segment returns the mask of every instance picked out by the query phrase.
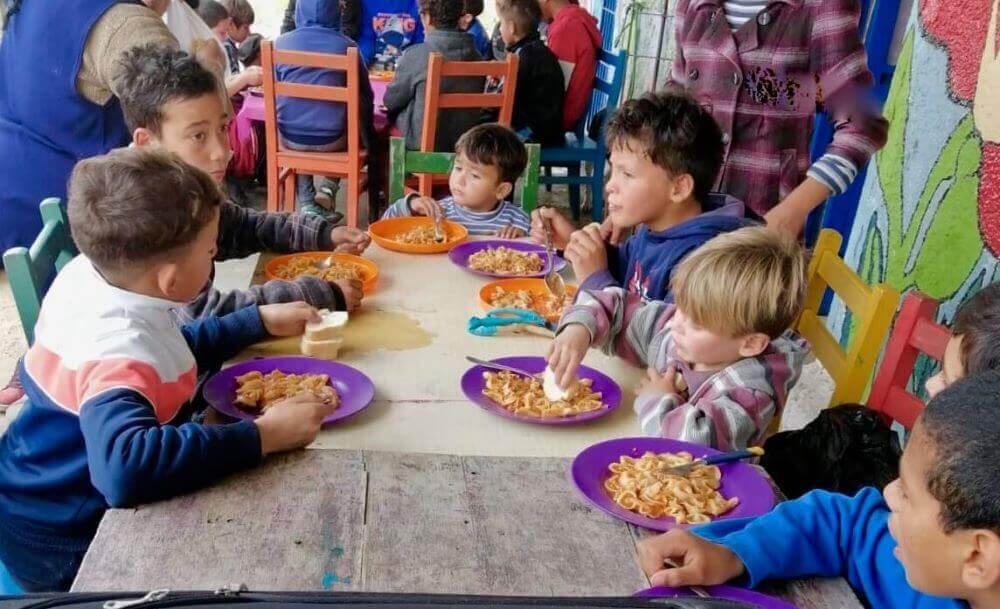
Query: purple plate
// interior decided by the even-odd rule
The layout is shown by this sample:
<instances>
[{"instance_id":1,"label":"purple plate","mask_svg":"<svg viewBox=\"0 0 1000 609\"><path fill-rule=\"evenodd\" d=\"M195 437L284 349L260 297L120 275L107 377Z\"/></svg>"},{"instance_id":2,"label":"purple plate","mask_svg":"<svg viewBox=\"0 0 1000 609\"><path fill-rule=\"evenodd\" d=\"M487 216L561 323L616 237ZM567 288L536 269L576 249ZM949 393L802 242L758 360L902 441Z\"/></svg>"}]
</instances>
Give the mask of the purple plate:
<instances>
[{"instance_id":1,"label":"purple plate","mask_svg":"<svg viewBox=\"0 0 1000 609\"><path fill-rule=\"evenodd\" d=\"M470 241L457 245L449 251L449 258L455 264L473 273L485 276L501 278L536 277L543 277L549 272L545 247L535 244L521 241L503 240L482 240L480 241ZM535 274L519 275L505 275L470 269L468 262L469 258L474 254L480 251L501 246L520 251L537 253L542 258L544 266L541 272ZM566 262L562 257L553 256L553 264L557 273L566 267Z\"/></svg>"},{"instance_id":2,"label":"purple plate","mask_svg":"<svg viewBox=\"0 0 1000 609\"><path fill-rule=\"evenodd\" d=\"M208 404L220 412L238 419L254 420L258 415L246 412L235 406L236 377L252 371L259 371L266 374L274 370L292 374L327 374L340 399L340 406L330 415L324 419L324 425L345 419L361 411L372 402L375 389L371 380L361 372L349 366L331 361L301 356L288 356L258 359L242 362L222 370L211 377L204 385L203 395Z\"/></svg>"},{"instance_id":3,"label":"purple plate","mask_svg":"<svg viewBox=\"0 0 1000 609\"><path fill-rule=\"evenodd\" d=\"M780 599L747 589L724 585L722 586L707 586L703 588L714 598L744 603L762 609L797 609L794 605ZM633 596L647 598L660 598L695 597L695 593L686 588L660 587L653 587L638 592Z\"/></svg>"},{"instance_id":4,"label":"purple plate","mask_svg":"<svg viewBox=\"0 0 1000 609\"><path fill-rule=\"evenodd\" d=\"M544 418L515 414L485 396L482 392L486 384L482 373L493 370L480 366L474 366L465 373L461 380L462 390L468 399L488 412L510 419L521 422L544 425L563 425L578 424L594 420L610 413L620 405L622 398L621 388L613 379L594 369L584 366L579 366L578 377L592 379L592 390L600 393L605 406L601 409L567 417ZM521 369L533 373L543 372L546 366L546 359L535 356L519 356L513 357L498 358L491 361Z\"/></svg>"},{"instance_id":5,"label":"purple plate","mask_svg":"<svg viewBox=\"0 0 1000 609\"><path fill-rule=\"evenodd\" d=\"M648 529L665 531L678 526L686 527L691 525L678 525L672 517L649 518L621 507L613 501L604 488L604 482L608 476L608 465L619 460L620 456L639 457L647 451L658 453L686 451L696 458L720 453L715 449L676 440L651 437L632 437L615 439L595 444L583 450L573 461L569 472L573 482L589 502L609 515ZM766 513L773 508L775 501L774 492L771 485L763 475L751 466L742 462L719 465L722 475L721 494L727 498L737 496L741 502L730 511L714 520L758 516Z\"/></svg>"}]
</instances>

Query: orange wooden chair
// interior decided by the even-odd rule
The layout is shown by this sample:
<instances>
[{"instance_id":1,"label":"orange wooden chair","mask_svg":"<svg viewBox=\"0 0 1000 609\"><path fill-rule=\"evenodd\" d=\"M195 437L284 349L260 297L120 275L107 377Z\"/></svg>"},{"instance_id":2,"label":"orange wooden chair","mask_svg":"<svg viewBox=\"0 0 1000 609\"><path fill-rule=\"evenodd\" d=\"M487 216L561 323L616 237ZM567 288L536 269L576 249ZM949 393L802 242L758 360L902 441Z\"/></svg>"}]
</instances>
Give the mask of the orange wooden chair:
<instances>
[{"instance_id":1,"label":"orange wooden chair","mask_svg":"<svg viewBox=\"0 0 1000 609\"><path fill-rule=\"evenodd\" d=\"M476 109L499 108L498 124L510 127L514 104L519 57L515 54L508 54L504 62L492 61L469 62L465 61L446 61L439 53L431 53L429 57L425 93L425 109L421 135L421 152L433 152L435 147L436 131L440 110L453 109ZM445 77L481 77L503 79L503 89L495 93L443 93L440 88ZM447 183L447 176L435 179L436 174L416 174L418 191L424 196L431 196L433 184ZM454 152L450 150L441 152Z\"/></svg>"},{"instance_id":2,"label":"orange wooden chair","mask_svg":"<svg viewBox=\"0 0 1000 609\"><path fill-rule=\"evenodd\" d=\"M274 50L271 42L264 41L261 50L265 109L268 197L268 211L295 210L295 178L297 173L345 178L347 191L347 226L358 227L360 195L368 177L366 166L368 153L362 149L360 140L358 51L356 47L348 48L346 55ZM306 152L289 150L279 146L276 99L278 95L298 98L345 103L347 110L347 150L342 152ZM283 82L278 82L275 77L274 65L291 65L327 69L346 73L346 87L339 87Z\"/></svg>"},{"instance_id":3,"label":"orange wooden chair","mask_svg":"<svg viewBox=\"0 0 1000 609\"><path fill-rule=\"evenodd\" d=\"M922 353L940 362L951 334L948 328L934 321L939 301L919 292L910 292L905 296L881 362L875 376L867 402L868 406L890 420L897 421L909 431L924 408L924 402L906 389L912 375L917 357Z\"/></svg>"}]
</instances>

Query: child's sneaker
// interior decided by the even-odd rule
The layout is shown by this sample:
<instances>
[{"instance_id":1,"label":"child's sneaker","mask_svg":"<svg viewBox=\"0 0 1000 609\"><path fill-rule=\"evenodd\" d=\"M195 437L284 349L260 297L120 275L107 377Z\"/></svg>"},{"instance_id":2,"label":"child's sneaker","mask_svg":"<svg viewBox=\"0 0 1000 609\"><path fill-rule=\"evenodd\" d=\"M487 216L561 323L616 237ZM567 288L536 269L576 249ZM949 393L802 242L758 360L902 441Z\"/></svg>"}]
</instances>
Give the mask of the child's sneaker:
<instances>
[{"instance_id":1,"label":"child's sneaker","mask_svg":"<svg viewBox=\"0 0 1000 609\"><path fill-rule=\"evenodd\" d=\"M14 373L8 382L7 386L0 390L0 406L9 406L21 400L25 396L25 392L16 369Z\"/></svg>"},{"instance_id":2,"label":"child's sneaker","mask_svg":"<svg viewBox=\"0 0 1000 609\"><path fill-rule=\"evenodd\" d=\"M335 224L340 222L343 218L343 214L334 210L329 210L322 206L316 203L301 204L300 211L303 215L311 215L321 217Z\"/></svg>"}]
</instances>

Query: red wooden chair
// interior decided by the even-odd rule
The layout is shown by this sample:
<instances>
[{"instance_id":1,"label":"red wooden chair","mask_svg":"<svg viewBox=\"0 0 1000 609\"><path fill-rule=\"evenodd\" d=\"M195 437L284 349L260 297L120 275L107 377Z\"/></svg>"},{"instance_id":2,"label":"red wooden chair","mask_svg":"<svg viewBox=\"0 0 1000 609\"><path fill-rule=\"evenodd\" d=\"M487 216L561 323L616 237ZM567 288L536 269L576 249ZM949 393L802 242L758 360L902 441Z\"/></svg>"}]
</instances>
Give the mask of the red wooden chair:
<instances>
[{"instance_id":1,"label":"red wooden chair","mask_svg":"<svg viewBox=\"0 0 1000 609\"><path fill-rule=\"evenodd\" d=\"M346 55L274 50L271 42L264 41L261 50L265 109L268 197L268 211L295 210L295 178L298 173L346 178L347 200L347 226L358 227L360 194L367 181L367 152L361 148L360 138L358 52L356 47L348 48ZM279 95L290 97L344 103L347 109L347 150L342 152L308 152L288 150L279 145L276 98ZM322 68L346 73L346 86L340 87L283 82L276 81L274 68L276 64Z\"/></svg>"},{"instance_id":2,"label":"red wooden chair","mask_svg":"<svg viewBox=\"0 0 1000 609\"><path fill-rule=\"evenodd\" d=\"M490 61L469 62L465 61L446 61L439 53L431 53L429 57L425 93L425 104L424 121L422 127L420 152L434 152L439 110L451 109L476 109L499 108L498 124L510 127L515 96L519 57L515 53L508 54L504 62ZM441 85L445 77L490 77L503 79L503 89L495 93L441 93ZM447 183L447 177L434 180L435 174L417 174L417 190L424 196L431 196L434 183Z\"/></svg>"},{"instance_id":3,"label":"red wooden chair","mask_svg":"<svg viewBox=\"0 0 1000 609\"><path fill-rule=\"evenodd\" d=\"M877 370L867 402L870 408L880 413L887 419L897 421L909 431L925 406L922 400L908 391L907 386L912 375L917 356L923 353L941 362L951 333L948 328L934 321L938 305L938 301L920 292L912 291L905 296L887 345L882 361Z\"/></svg>"}]
</instances>

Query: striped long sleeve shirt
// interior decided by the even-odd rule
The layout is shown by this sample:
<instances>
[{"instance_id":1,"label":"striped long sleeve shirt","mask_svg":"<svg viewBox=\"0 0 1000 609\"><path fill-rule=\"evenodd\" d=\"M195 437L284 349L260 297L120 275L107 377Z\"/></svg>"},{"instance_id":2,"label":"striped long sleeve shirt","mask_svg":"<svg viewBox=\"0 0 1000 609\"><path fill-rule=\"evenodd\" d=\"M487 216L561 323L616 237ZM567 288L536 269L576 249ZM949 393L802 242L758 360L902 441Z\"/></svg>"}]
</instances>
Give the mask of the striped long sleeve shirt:
<instances>
[{"instance_id":1,"label":"striped long sleeve shirt","mask_svg":"<svg viewBox=\"0 0 1000 609\"><path fill-rule=\"evenodd\" d=\"M530 220L526 213L519 207L507 201L501 201L494 210L487 212L474 212L455 202L450 196L439 202L445 218L466 227L471 235L485 236L494 235L500 230L508 226L513 226L522 230L526 235L530 230ZM388 207L382 218L404 217L413 215L408 202L409 197L404 197Z\"/></svg>"}]
</instances>

